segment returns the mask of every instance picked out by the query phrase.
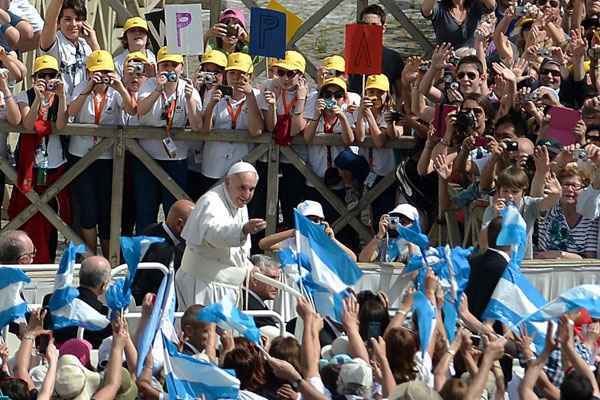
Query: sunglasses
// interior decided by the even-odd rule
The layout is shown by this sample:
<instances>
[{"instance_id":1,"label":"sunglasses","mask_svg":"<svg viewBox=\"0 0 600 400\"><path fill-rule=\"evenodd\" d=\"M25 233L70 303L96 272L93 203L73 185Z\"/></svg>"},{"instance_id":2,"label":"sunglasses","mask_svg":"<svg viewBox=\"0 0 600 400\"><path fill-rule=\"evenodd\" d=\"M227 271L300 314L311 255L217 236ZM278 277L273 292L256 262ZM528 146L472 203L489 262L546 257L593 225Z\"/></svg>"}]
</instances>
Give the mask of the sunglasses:
<instances>
[{"instance_id":1,"label":"sunglasses","mask_svg":"<svg viewBox=\"0 0 600 400\"><path fill-rule=\"evenodd\" d=\"M342 91L331 91L325 90L327 91L323 91L322 94L321 98L327 99L331 98L340 99L344 97L345 93Z\"/></svg>"},{"instance_id":2,"label":"sunglasses","mask_svg":"<svg viewBox=\"0 0 600 400\"><path fill-rule=\"evenodd\" d=\"M47 80L54 79L57 77L57 73L51 72L47 72L45 73L39 73L37 76L37 78Z\"/></svg>"},{"instance_id":3,"label":"sunglasses","mask_svg":"<svg viewBox=\"0 0 600 400\"><path fill-rule=\"evenodd\" d=\"M555 0L538 0L537 3L538 6L541 7L546 5L547 3L550 7L554 8L558 8L560 4L559 1Z\"/></svg>"},{"instance_id":4,"label":"sunglasses","mask_svg":"<svg viewBox=\"0 0 600 400\"><path fill-rule=\"evenodd\" d=\"M556 70L552 70L544 69L540 71L540 75L546 75L550 73L553 77L559 77L561 74L561 72Z\"/></svg>"},{"instance_id":5,"label":"sunglasses","mask_svg":"<svg viewBox=\"0 0 600 400\"><path fill-rule=\"evenodd\" d=\"M459 79L463 79L466 77L471 80L475 80L477 78L477 74L474 72L460 72L457 74L457 78Z\"/></svg>"},{"instance_id":6,"label":"sunglasses","mask_svg":"<svg viewBox=\"0 0 600 400\"><path fill-rule=\"evenodd\" d=\"M323 222L323 219L317 216L311 215L310 215L306 217L308 218L308 219L317 224L319 224Z\"/></svg>"},{"instance_id":7,"label":"sunglasses","mask_svg":"<svg viewBox=\"0 0 600 400\"><path fill-rule=\"evenodd\" d=\"M600 136L587 136L587 138L588 142L592 142L596 143L600 142Z\"/></svg>"},{"instance_id":8,"label":"sunglasses","mask_svg":"<svg viewBox=\"0 0 600 400\"><path fill-rule=\"evenodd\" d=\"M277 75L280 77L288 76L286 77L290 79L297 75L297 71L293 70L287 70L279 69L277 71Z\"/></svg>"}]
</instances>

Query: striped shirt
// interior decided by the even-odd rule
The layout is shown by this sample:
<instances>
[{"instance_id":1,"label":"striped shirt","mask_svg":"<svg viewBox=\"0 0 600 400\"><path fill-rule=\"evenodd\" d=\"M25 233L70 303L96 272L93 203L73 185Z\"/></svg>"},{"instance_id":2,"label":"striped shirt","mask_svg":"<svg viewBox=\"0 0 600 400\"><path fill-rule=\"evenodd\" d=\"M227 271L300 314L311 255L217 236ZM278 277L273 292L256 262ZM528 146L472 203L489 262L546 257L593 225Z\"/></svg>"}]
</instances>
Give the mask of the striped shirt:
<instances>
[{"instance_id":1,"label":"striped shirt","mask_svg":"<svg viewBox=\"0 0 600 400\"><path fill-rule=\"evenodd\" d=\"M566 218L559 204L557 204L546 213L546 215L538 219L538 246L540 251L555 250L565 251L581 255L585 252L590 252L596 255L598 246L598 241L599 219L591 219L579 215L579 219L575 225L571 227L567 222Z\"/></svg>"}]
</instances>

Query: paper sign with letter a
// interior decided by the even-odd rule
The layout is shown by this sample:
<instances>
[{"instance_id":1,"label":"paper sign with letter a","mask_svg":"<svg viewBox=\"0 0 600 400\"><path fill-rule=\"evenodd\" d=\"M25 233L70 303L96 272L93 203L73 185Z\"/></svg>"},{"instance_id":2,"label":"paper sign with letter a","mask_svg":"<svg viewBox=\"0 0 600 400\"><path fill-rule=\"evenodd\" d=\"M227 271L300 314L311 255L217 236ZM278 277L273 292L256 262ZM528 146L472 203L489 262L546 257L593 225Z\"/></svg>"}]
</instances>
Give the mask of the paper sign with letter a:
<instances>
[{"instance_id":1,"label":"paper sign with letter a","mask_svg":"<svg viewBox=\"0 0 600 400\"><path fill-rule=\"evenodd\" d=\"M190 4L188 5L165 5L165 19L167 35L167 45L170 52L178 54L191 55L203 54L202 8L200 4Z\"/></svg>"},{"instance_id":2,"label":"paper sign with letter a","mask_svg":"<svg viewBox=\"0 0 600 400\"><path fill-rule=\"evenodd\" d=\"M252 7L251 12L250 37L250 44L249 49L251 55L277 58L281 59L284 58L286 46L286 18L285 14L277 11L256 7Z\"/></svg>"},{"instance_id":3,"label":"paper sign with letter a","mask_svg":"<svg viewBox=\"0 0 600 400\"><path fill-rule=\"evenodd\" d=\"M275 0L271 0L265 7L270 9L284 13L286 16L286 43L289 43L292 38L303 22L297 15L292 12Z\"/></svg>"},{"instance_id":4,"label":"paper sign with letter a","mask_svg":"<svg viewBox=\"0 0 600 400\"><path fill-rule=\"evenodd\" d=\"M362 74L369 75L381 73L382 63L383 37L383 30L382 26L362 24L348 24L345 30L345 43L344 56L346 63L346 73L351 74Z\"/></svg>"}]
</instances>

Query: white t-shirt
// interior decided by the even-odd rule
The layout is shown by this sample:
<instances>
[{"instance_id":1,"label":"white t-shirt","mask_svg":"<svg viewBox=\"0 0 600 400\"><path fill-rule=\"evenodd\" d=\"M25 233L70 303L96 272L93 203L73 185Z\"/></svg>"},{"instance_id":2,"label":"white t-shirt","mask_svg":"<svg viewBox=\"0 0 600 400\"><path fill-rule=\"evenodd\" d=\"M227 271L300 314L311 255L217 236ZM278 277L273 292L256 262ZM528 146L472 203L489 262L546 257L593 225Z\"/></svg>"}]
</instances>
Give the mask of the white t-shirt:
<instances>
[{"instance_id":1,"label":"white t-shirt","mask_svg":"<svg viewBox=\"0 0 600 400\"><path fill-rule=\"evenodd\" d=\"M273 79L267 80L263 86L262 92L260 97L261 99L260 105L262 110L268 110L269 108L264 96L264 92L267 90L273 91ZM302 159L306 162L308 159L308 147L304 144L295 144L290 146L297 154ZM276 105L277 114L279 115L284 114L285 110L282 97L279 90L275 94L277 100ZM289 103L291 103L296 95L296 90L292 91L286 91L286 100L289 108ZM290 163L282 153L280 157L280 162L286 163ZM266 162L266 154L260 161ZM305 109L305 115L306 113L306 107ZM293 111L294 106L291 111Z\"/></svg>"},{"instance_id":2,"label":"white t-shirt","mask_svg":"<svg viewBox=\"0 0 600 400\"><path fill-rule=\"evenodd\" d=\"M334 167L334 162L337 155L343 151L346 147L336 146L312 145L308 145L308 164L315 174L321 178L323 178L328 167ZM317 116L315 113L315 105L319 95L317 92L310 95L306 103L304 116L308 120L316 120ZM356 118L354 113L346 112L347 105L343 103L342 108L345 112L345 114L351 127L355 125ZM318 125L316 131L316 135L324 135L324 116L320 116ZM338 118L333 126L333 134L342 134L343 128ZM331 159L331 165L328 165L328 153L330 153ZM313 187L307 179L306 185Z\"/></svg>"},{"instance_id":3,"label":"white t-shirt","mask_svg":"<svg viewBox=\"0 0 600 400\"><path fill-rule=\"evenodd\" d=\"M48 156L48 169L56 168L62 165L66 162L63 152L60 136L55 134L49 136L47 140L46 149ZM28 96L26 91L24 91L15 96L15 101L19 104L24 104L29 106ZM0 110L0 119L5 120L6 118L6 107L2 107ZM0 143L6 145L6 139L4 138Z\"/></svg>"},{"instance_id":4,"label":"white t-shirt","mask_svg":"<svg viewBox=\"0 0 600 400\"><path fill-rule=\"evenodd\" d=\"M185 81L180 79L177 83L177 87L175 93L167 100L163 94L157 99L148 113L141 117L140 121L140 125L157 127L166 127L167 123L166 119L161 119L161 116L165 110L165 106L171 99L176 98L175 108L173 116L172 128L185 128L188 119L187 108L187 101L185 95ZM139 139L140 144L153 159L160 160L182 160L187 158L188 154L188 149L190 142L178 140L174 142L177 148L175 158L170 158L164 147L162 140L152 139ZM139 90L138 99L138 103L151 94L156 88L156 79L148 79ZM199 95L195 88L191 97L197 102L197 109L200 113L202 109L202 103Z\"/></svg>"},{"instance_id":5,"label":"white t-shirt","mask_svg":"<svg viewBox=\"0 0 600 400\"><path fill-rule=\"evenodd\" d=\"M394 153L394 150L390 148L375 148L359 147L359 155L363 156L369 163L371 171L380 176L386 176L396 168ZM382 131L388 127L383 117L383 111L379 116L378 121L378 125ZM365 117L365 119L363 119L367 136L369 134L369 124ZM382 135L386 135L383 131Z\"/></svg>"},{"instance_id":6,"label":"white t-shirt","mask_svg":"<svg viewBox=\"0 0 600 400\"><path fill-rule=\"evenodd\" d=\"M11 0L10 5L8 11L28 21L31 25L34 33L37 32L42 31L44 24L44 22L39 13L33 5L27 0Z\"/></svg>"},{"instance_id":7,"label":"white t-shirt","mask_svg":"<svg viewBox=\"0 0 600 400\"><path fill-rule=\"evenodd\" d=\"M116 73L123 77L124 64L127 57L130 52L126 49L121 52L113 59ZM146 49L146 55L150 63L156 64L156 58L154 54L150 49Z\"/></svg>"},{"instance_id":8,"label":"white t-shirt","mask_svg":"<svg viewBox=\"0 0 600 400\"><path fill-rule=\"evenodd\" d=\"M202 174L207 177L217 179L224 177L229 168L248 154L254 146L252 144L244 143L218 142L206 142L204 145L202 161ZM244 131L248 129L248 105L245 97L239 100L224 97L214 106L212 118L213 129L232 129L232 119L228 111L227 102L230 104L234 115L240 106L242 107L236 121L236 130ZM254 94L258 103L259 95L259 90L253 89Z\"/></svg>"},{"instance_id":9,"label":"white t-shirt","mask_svg":"<svg viewBox=\"0 0 600 400\"><path fill-rule=\"evenodd\" d=\"M84 39L79 38L76 44L67 39L61 31L57 31L56 39L52 46L47 50L41 49L40 54L47 54L55 57L58 61L61 74L63 79L67 98L71 98L74 89L78 84L87 79L85 65L87 57L91 54L92 50L88 44Z\"/></svg>"},{"instance_id":10,"label":"white t-shirt","mask_svg":"<svg viewBox=\"0 0 600 400\"><path fill-rule=\"evenodd\" d=\"M121 95L110 86L106 93L106 101L99 121L99 125L117 125L121 122L123 109L122 100ZM69 148L69 153L78 157L82 157L89 152L92 147L100 140L96 137L92 136L73 136L70 141ZM86 99L79 113L75 118L75 122L93 124L95 123L94 92L92 92ZM87 88L87 82L85 81L77 85L73 91L70 102L72 102ZM112 150L108 149L98 158L105 159L112 159Z\"/></svg>"}]
</instances>

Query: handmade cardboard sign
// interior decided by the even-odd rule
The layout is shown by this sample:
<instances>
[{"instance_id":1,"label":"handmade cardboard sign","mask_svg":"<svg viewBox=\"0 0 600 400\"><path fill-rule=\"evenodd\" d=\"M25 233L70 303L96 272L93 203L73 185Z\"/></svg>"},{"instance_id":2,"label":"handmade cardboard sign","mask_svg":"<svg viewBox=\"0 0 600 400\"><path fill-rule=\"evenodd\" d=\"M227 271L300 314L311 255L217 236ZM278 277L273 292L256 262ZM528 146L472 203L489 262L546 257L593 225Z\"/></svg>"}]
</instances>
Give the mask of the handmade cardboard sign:
<instances>
[{"instance_id":1,"label":"handmade cardboard sign","mask_svg":"<svg viewBox=\"0 0 600 400\"><path fill-rule=\"evenodd\" d=\"M167 35L167 45L170 52L178 54L191 55L203 54L203 43L202 8L200 4L191 4L189 5L165 5L165 19Z\"/></svg>"},{"instance_id":2,"label":"handmade cardboard sign","mask_svg":"<svg viewBox=\"0 0 600 400\"><path fill-rule=\"evenodd\" d=\"M380 74L382 66L383 34L383 30L382 26L362 24L347 24L345 32L345 44L344 55L346 62L346 73L351 74L362 74L367 75Z\"/></svg>"},{"instance_id":3,"label":"handmade cardboard sign","mask_svg":"<svg viewBox=\"0 0 600 400\"><path fill-rule=\"evenodd\" d=\"M286 47L286 17L284 13L254 6L251 10L250 39L250 47L249 45L250 54L255 56L274 57L279 59L284 58Z\"/></svg>"}]
</instances>

